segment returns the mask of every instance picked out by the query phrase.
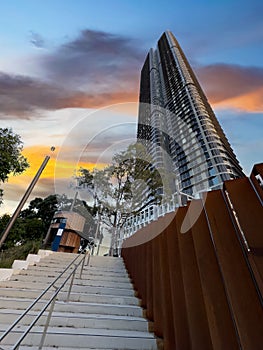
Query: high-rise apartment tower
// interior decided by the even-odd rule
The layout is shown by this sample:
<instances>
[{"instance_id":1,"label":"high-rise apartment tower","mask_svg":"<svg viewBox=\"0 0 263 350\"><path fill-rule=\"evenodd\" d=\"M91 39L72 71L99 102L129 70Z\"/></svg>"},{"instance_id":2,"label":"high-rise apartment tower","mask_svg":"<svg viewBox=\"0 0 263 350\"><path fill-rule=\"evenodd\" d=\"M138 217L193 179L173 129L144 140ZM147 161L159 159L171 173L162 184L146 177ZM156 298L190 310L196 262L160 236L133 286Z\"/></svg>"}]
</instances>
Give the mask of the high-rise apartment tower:
<instances>
[{"instance_id":1,"label":"high-rise apartment tower","mask_svg":"<svg viewBox=\"0 0 263 350\"><path fill-rule=\"evenodd\" d=\"M175 193L177 191L193 196L205 190L221 188L223 181L244 176L238 161L197 79L177 41L171 32L167 31L160 38L156 49L151 49L147 56L141 73L139 117L138 121L137 140L145 146L152 159L152 164L159 169L160 173L169 185L170 190Z\"/></svg>"}]
</instances>

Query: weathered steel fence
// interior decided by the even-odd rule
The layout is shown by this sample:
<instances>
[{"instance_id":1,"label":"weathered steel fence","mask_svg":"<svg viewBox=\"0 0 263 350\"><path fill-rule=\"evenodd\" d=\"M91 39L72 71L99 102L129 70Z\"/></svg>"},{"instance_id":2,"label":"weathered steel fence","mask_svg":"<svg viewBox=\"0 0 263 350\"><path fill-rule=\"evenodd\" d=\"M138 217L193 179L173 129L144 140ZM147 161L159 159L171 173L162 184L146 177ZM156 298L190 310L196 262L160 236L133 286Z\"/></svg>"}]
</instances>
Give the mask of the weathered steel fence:
<instances>
[{"instance_id":1,"label":"weathered steel fence","mask_svg":"<svg viewBox=\"0 0 263 350\"><path fill-rule=\"evenodd\" d=\"M164 348L169 350L244 349L248 350L263 349L263 314L262 310L263 280L263 212L262 208L263 190L259 185L256 176L263 178L263 165L256 165L253 170L251 177L225 182L223 190L210 191L202 200L196 200L186 207L179 208L176 213L169 214L139 231L124 242L122 253L125 263L149 320L152 321L155 334L163 339ZM182 229L188 226L189 229L182 234Z\"/></svg>"}]
</instances>

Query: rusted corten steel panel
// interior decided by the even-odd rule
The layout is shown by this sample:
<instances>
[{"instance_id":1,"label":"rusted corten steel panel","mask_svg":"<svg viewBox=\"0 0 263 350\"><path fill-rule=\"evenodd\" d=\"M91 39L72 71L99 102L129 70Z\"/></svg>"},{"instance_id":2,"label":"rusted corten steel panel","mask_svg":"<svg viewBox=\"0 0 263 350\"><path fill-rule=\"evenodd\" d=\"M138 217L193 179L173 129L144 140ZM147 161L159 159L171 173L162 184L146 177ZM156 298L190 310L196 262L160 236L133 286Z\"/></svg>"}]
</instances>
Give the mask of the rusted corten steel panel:
<instances>
[{"instance_id":1,"label":"rusted corten steel panel","mask_svg":"<svg viewBox=\"0 0 263 350\"><path fill-rule=\"evenodd\" d=\"M226 190L229 198L237 215L237 217L248 244L251 249L260 250L263 246L263 232L262 221L263 211L262 204L256 193L250 183L248 178L243 178L235 181L226 181L224 184L224 190ZM260 252L263 253L263 250Z\"/></svg>"},{"instance_id":2,"label":"rusted corten steel panel","mask_svg":"<svg viewBox=\"0 0 263 350\"><path fill-rule=\"evenodd\" d=\"M153 241L153 254L152 258L153 270L153 303L154 325L154 330L156 335L160 337L163 337L163 332L164 328L163 324L165 315L164 312L162 296L163 291L163 287L161 283L161 272L162 274L160 262L159 245L159 234Z\"/></svg>"},{"instance_id":3,"label":"rusted corten steel panel","mask_svg":"<svg viewBox=\"0 0 263 350\"><path fill-rule=\"evenodd\" d=\"M145 308L147 317L153 322L153 328L157 336L163 338L164 350L235 349L255 350L263 348L263 323L262 300L259 283L262 279L262 251L263 247L262 232L262 206L253 184L247 178L226 182L223 190L209 192L200 200L194 200L189 204L147 226L125 241L123 245L122 254L127 268ZM244 242L244 236L247 241L250 251Z\"/></svg>"},{"instance_id":4,"label":"rusted corten steel panel","mask_svg":"<svg viewBox=\"0 0 263 350\"><path fill-rule=\"evenodd\" d=\"M173 304L169 305L173 314L173 321L175 342L176 346L175 349L190 349L190 340L186 305L184 287L183 281L181 260L180 256L178 238L178 234L176 224L176 220L173 220L169 225L166 230L167 250L167 254L169 266L169 270L171 285L171 293L172 303Z\"/></svg>"},{"instance_id":5,"label":"rusted corten steel panel","mask_svg":"<svg viewBox=\"0 0 263 350\"><path fill-rule=\"evenodd\" d=\"M146 315L149 320L152 321L154 320L153 313L153 272L152 255L153 257L152 250L152 240L146 243L147 250L146 273L145 279L146 283Z\"/></svg>"},{"instance_id":6,"label":"rusted corten steel panel","mask_svg":"<svg viewBox=\"0 0 263 350\"><path fill-rule=\"evenodd\" d=\"M254 273L260 293L263 294L263 211L262 202L255 189L255 187L251 186L248 178L246 178L233 181L226 181L223 188L227 191L227 197L234 209L235 214L233 214L236 225L247 256Z\"/></svg>"},{"instance_id":7,"label":"rusted corten steel panel","mask_svg":"<svg viewBox=\"0 0 263 350\"><path fill-rule=\"evenodd\" d=\"M193 215L189 216L189 223L192 228L192 235L202 290L208 322L209 331L211 335L213 349L222 349L226 348L226 344L228 349L239 349L238 341L236 335L235 327L232 321L232 318L224 285L224 281L216 252L214 248L213 236L208 223L207 218L203 209L203 204L201 200L198 200L191 203ZM194 223L196 216L197 213L197 220L195 224Z\"/></svg>"},{"instance_id":8,"label":"rusted corten steel panel","mask_svg":"<svg viewBox=\"0 0 263 350\"><path fill-rule=\"evenodd\" d=\"M205 203L205 208L208 218L219 263L222 272L224 283L233 319L239 338L242 349L258 349L262 347L263 341L263 319L262 306L256 288L254 281L241 245L235 228L229 214L229 209L226 205L223 193L219 190L208 193Z\"/></svg>"},{"instance_id":9,"label":"rusted corten steel panel","mask_svg":"<svg viewBox=\"0 0 263 350\"><path fill-rule=\"evenodd\" d=\"M200 279L193 242L191 229L181 234L181 227L187 212L188 207L181 207L178 211L175 217L178 237L179 251L181 261L183 282L186 302L186 309L188 321L188 327L190 335L191 349L212 349L212 345L208 327L208 323L201 286Z\"/></svg>"},{"instance_id":10,"label":"rusted corten steel panel","mask_svg":"<svg viewBox=\"0 0 263 350\"><path fill-rule=\"evenodd\" d=\"M147 257L146 246L145 244L138 247L140 247L140 253L142 257L141 263L140 266L140 277L138 283L141 287L141 306L145 308L146 306L146 300L147 296L146 285L145 277L147 272L146 271L146 261Z\"/></svg>"},{"instance_id":11,"label":"rusted corten steel panel","mask_svg":"<svg viewBox=\"0 0 263 350\"><path fill-rule=\"evenodd\" d=\"M168 248L167 241L167 232L168 228L166 228L158 237L160 241L156 240L157 245L159 248L160 267L161 273L161 289L160 287L163 312L165 316L163 318L163 327L164 337L166 344L163 344L168 348L175 348L175 337L174 326L173 311L171 306L172 304L171 284L174 282L170 278L170 268L169 261L167 253Z\"/></svg>"}]
</instances>

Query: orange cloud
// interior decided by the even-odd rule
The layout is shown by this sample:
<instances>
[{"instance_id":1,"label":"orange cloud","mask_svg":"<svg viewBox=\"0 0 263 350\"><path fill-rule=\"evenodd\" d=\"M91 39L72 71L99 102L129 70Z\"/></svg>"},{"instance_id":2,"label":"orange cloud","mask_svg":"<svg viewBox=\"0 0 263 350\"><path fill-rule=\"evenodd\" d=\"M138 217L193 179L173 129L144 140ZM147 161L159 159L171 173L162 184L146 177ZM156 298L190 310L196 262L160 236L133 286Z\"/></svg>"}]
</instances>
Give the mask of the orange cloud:
<instances>
[{"instance_id":1,"label":"orange cloud","mask_svg":"<svg viewBox=\"0 0 263 350\"><path fill-rule=\"evenodd\" d=\"M85 162L81 161L77 163L69 160L65 160L57 159L57 155L59 151L58 147L54 153L53 153L48 150L46 146L41 145L32 147L27 147L23 150L23 154L28 160L30 166L23 174L16 176L10 176L8 183L11 184L15 184L21 186L29 184L37 172L44 159L46 155L50 155L51 157L40 177L41 180L46 179L51 180L56 178L59 179L69 178L69 177L74 175L74 171L81 167L91 170L95 167L99 168L103 168L107 164L97 164L89 162Z\"/></svg>"},{"instance_id":2,"label":"orange cloud","mask_svg":"<svg viewBox=\"0 0 263 350\"><path fill-rule=\"evenodd\" d=\"M28 160L30 166L23 174L15 176L11 176L7 182L3 184L2 188L4 189L4 198L3 196L4 203L0 208L0 212L3 213L7 212L12 213L27 189L43 161L46 155L51 155L51 157L40 177L28 200L29 203L33 198L40 197L45 197L51 194L57 194L57 190L61 195L64 189L67 190L69 184L73 179L74 171L82 167L91 170L95 167L100 169L105 167L107 164L97 164L90 162L82 162L84 161L75 162L71 160L62 160L56 157L60 150L58 146L53 154L45 145L39 145L32 147L24 147L23 154Z\"/></svg>"},{"instance_id":3,"label":"orange cloud","mask_svg":"<svg viewBox=\"0 0 263 350\"><path fill-rule=\"evenodd\" d=\"M125 91L119 92L121 91L114 91L110 93L87 94L80 92L75 94L68 98L63 100L62 104L63 108L97 108L104 107L115 104L130 102L136 102L138 99L138 93L135 91L131 91L129 92Z\"/></svg>"},{"instance_id":4,"label":"orange cloud","mask_svg":"<svg viewBox=\"0 0 263 350\"><path fill-rule=\"evenodd\" d=\"M262 88L247 94L241 95L234 98L226 99L218 103L216 103L212 104L216 107L223 108L232 108L240 110L247 112L259 112L259 113L263 111L263 86Z\"/></svg>"},{"instance_id":5,"label":"orange cloud","mask_svg":"<svg viewBox=\"0 0 263 350\"><path fill-rule=\"evenodd\" d=\"M238 109L249 112L263 112L263 69L260 67L245 67L237 65L220 64L210 65L211 66L199 67L197 70L197 74L211 103L212 104L217 107Z\"/></svg>"}]
</instances>

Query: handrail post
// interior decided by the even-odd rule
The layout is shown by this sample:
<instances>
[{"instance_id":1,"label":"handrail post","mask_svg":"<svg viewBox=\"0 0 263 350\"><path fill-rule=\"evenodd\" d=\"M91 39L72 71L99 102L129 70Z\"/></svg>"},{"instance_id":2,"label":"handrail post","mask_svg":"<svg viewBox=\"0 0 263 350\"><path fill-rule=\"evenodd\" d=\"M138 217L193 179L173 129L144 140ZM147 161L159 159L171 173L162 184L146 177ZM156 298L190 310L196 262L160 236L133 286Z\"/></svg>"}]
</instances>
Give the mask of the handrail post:
<instances>
[{"instance_id":1,"label":"handrail post","mask_svg":"<svg viewBox=\"0 0 263 350\"><path fill-rule=\"evenodd\" d=\"M67 296L67 300L65 301L69 302L70 294L72 289L73 283L75 277L77 266L76 264L72 275L72 276L68 292Z\"/></svg>"},{"instance_id":2,"label":"handrail post","mask_svg":"<svg viewBox=\"0 0 263 350\"><path fill-rule=\"evenodd\" d=\"M85 254L82 261L80 273L79 278L81 279L82 278L82 274L84 266L86 256L86 252Z\"/></svg>"},{"instance_id":3,"label":"handrail post","mask_svg":"<svg viewBox=\"0 0 263 350\"><path fill-rule=\"evenodd\" d=\"M50 320L53 312L56 300L56 298L54 298L51 304L47 318L43 333L42 335L38 349L38 350L42 350L42 348L44 344L45 339L48 327L49 327Z\"/></svg>"},{"instance_id":4,"label":"handrail post","mask_svg":"<svg viewBox=\"0 0 263 350\"><path fill-rule=\"evenodd\" d=\"M90 252L88 250L88 257L87 261L86 266L88 266L90 261Z\"/></svg>"}]
</instances>

